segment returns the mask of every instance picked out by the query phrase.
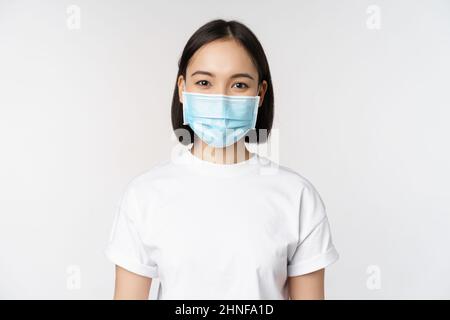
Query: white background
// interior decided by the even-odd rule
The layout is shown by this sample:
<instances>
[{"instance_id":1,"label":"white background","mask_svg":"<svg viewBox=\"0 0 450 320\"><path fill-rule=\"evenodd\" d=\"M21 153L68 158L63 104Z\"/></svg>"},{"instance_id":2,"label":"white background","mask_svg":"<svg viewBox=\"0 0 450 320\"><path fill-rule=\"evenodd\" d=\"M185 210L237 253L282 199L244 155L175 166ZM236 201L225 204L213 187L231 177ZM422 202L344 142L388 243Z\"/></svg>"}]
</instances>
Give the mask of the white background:
<instances>
[{"instance_id":1,"label":"white background","mask_svg":"<svg viewBox=\"0 0 450 320\"><path fill-rule=\"evenodd\" d=\"M279 130L279 161L308 178L316 187L325 202L340 260L326 270L326 296L330 299L349 299L450 298L450 207L449 203L450 155L448 144L450 107L450 1L156 1L0 1L0 298L110 299L113 291L113 266L103 254L119 197L130 179L169 157L174 144L170 120L170 106L180 54L188 38L201 25L215 18L236 19L248 25L261 41L270 63L275 93L275 128ZM80 29L73 29L73 11L66 12L72 3L80 8ZM374 10L379 10L379 29L373 29Z\"/></svg>"}]
</instances>

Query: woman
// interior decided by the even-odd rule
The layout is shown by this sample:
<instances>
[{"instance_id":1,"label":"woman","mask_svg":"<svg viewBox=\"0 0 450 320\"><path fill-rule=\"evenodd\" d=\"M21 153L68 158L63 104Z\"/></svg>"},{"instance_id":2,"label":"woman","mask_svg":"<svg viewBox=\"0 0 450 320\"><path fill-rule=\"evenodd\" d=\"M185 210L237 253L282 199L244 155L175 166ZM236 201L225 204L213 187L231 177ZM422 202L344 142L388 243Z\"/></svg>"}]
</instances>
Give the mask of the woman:
<instances>
[{"instance_id":1,"label":"woman","mask_svg":"<svg viewBox=\"0 0 450 320\"><path fill-rule=\"evenodd\" d=\"M265 142L271 130L273 119L273 91L268 63L262 47L255 35L244 25L235 21L214 20L206 24L194 33L187 43L181 56L172 104L172 125L181 143L182 151L133 179L128 185L122 197L106 252L110 260L116 264L115 299L147 299L152 279L158 277L160 281L158 299L324 299L324 268L337 260L339 256L332 242L330 228L323 202L313 185L301 175L247 150L245 142L258 143Z\"/></svg>"}]
</instances>

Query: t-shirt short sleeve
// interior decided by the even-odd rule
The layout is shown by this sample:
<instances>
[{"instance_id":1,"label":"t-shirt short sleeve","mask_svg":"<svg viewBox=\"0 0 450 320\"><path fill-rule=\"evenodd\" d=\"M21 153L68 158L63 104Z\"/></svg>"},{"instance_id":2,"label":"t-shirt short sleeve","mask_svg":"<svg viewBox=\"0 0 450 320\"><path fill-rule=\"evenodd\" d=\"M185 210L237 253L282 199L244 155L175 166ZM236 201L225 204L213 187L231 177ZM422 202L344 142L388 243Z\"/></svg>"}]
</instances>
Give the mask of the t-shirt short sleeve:
<instances>
[{"instance_id":1,"label":"t-shirt short sleeve","mask_svg":"<svg viewBox=\"0 0 450 320\"><path fill-rule=\"evenodd\" d=\"M311 183L307 183L303 189L300 197L299 216L299 233L297 243L293 253L288 260L287 276L297 276L313 272L323 268L335 262L340 257L332 241L330 226L327 216L325 206L318 192Z\"/></svg>"},{"instance_id":2,"label":"t-shirt short sleeve","mask_svg":"<svg viewBox=\"0 0 450 320\"><path fill-rule=\"evenodd\" d=\"M121 198L113 220L113 224L108 244L105 251L106 256L115 264L127 270L140 275L152 278L158 277L158 272L156 263L150 258L148 250L144 245L140 236L139 232L137 219L139 211L134 190L129 183Z\"/></svg>"}]
</instances>

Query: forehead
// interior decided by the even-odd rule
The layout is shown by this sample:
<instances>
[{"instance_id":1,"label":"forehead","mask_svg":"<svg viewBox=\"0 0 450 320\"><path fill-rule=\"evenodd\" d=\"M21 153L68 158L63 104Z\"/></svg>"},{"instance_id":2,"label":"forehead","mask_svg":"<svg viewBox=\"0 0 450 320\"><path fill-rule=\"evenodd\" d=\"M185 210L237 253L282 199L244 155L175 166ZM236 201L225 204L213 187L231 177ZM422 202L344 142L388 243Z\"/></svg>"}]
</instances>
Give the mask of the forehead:
<instances>
[{"instance_id":1,"label":"forehead","mask_svg":"<svg viewBox=\"0 0 450 320\"><path fill-rule=\"evenodd\" d=\"M198 49L191 58L187 68L188 77L193 72L199 70L211 72L217 76L228 76L237 73L241 73L245 72L250 74L257 75L257 70L251 59L251 57L244 47L237 41L233 39L221 39L210 42Z\"/></svg>"}]
</instances>

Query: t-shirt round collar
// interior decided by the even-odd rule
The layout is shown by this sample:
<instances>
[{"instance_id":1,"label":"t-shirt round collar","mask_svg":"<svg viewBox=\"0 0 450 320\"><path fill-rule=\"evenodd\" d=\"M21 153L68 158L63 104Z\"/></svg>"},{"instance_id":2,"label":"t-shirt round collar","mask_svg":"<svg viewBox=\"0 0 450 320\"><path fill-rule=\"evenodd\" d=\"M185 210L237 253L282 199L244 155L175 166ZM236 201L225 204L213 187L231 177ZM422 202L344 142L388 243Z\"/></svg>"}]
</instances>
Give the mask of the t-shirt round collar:
<instances>
[{"instance_id":1,"label":"t-shirt round collar","mask_svg":"<svg viewBox=\"0 0 450 320\"><path fill-rule=\"evenodd\" d=\"M202 159L191 153L191 149L185 148L179 155L178 163L184 165L188 168L197 172L203 175L221 177L227 177L238 176L252 172L254 172L257 170L259 162L259 155L256 153L252 153L249 159L233 163L228 164L216 163L206 160Z\"/></svg>"}]
</instances>

